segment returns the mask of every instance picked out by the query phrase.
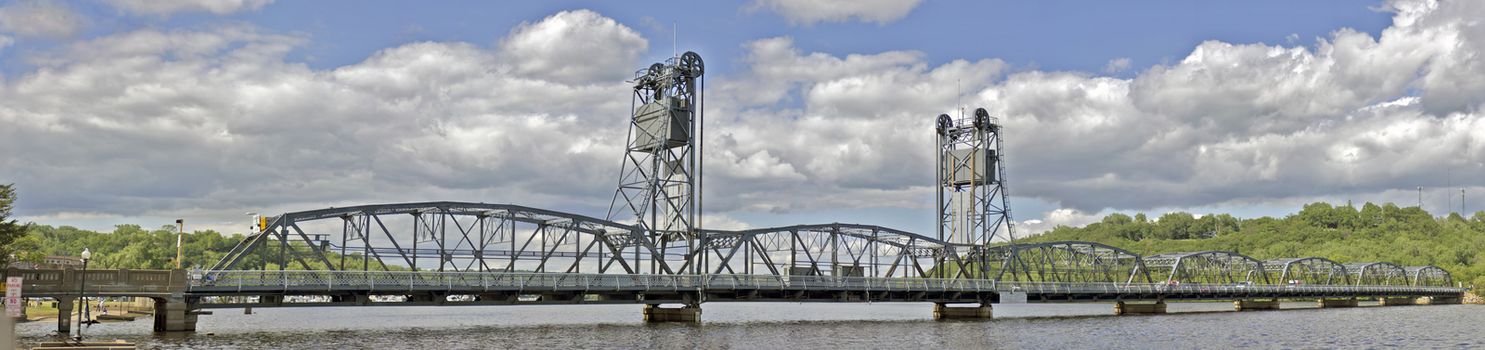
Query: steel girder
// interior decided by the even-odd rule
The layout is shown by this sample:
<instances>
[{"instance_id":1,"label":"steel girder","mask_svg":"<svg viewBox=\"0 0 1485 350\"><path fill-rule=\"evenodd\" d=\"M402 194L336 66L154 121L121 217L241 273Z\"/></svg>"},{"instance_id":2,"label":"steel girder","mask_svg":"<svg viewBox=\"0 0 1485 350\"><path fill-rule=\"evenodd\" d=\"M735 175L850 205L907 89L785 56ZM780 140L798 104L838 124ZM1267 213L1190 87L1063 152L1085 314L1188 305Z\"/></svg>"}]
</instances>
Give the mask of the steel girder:
<instances>
[{"instance_id":1,"label":"steel girder","mask_svg":"<svg viewBox=\"0 0 1485 350\"><path fill-rule=\"evenodd\" d=\"M1165 282L1170 283L1248 284L1269 284L1270 282L1261 261L1238 253L1225 251L1201 251L1197 252L1169 253L1143 257L1147 267L1157 272L1170 271L1166 274Z\"/></svg>"},{"instance_id":2,"label":"steel girder","mask_svg":"<svg viewBox=\"0 0 1485 350\"><path fill-rule=\"evenodd\" d=\"M1097 282L1120 283L1148 283L1153 282L1142 258L1137 254L1115 247L1097 243L1074 241L1060 241L1056 242L1026 243L995 246L984 250L982 259L991 270L987 274L1000 281L1045 282Z\"/></svg>"},{"instance_id":3,"label":"steel girder","mask_svg":"<svg viewBox=\"0 0 1485 350\"><path fill-rule=\"evenodd\" d=\"M1263 262L1269 281L1274 284L1308 284L1341 285L1350 284L1350 277L1346 266L1328 259L1317 257L1308 257L1306 258L1296 258L1274 259Z\"/></svg>"},{"instance_id":4,"label":"steel girder","mask_svg":"<svg viewBox=\"0 0 1485 350\"><path fill-rule=\"evenodd\" d=\"M1370 263L1358 263L1346 264L1347 271L1350 273L1353 283L1357 285L1409 285L1408 279L1409 275L1404 267L1396 264L1385 262L1372 262Z\"/></svg>"},{"instance_id":5,"label":"steel girder","mask_svg":"<svg viewBox=\"0 0 1485 350\"><path fill-rule=\"evenodd\" d=\"M1427 286L1448 287L1454 284L1451 274L1442 268L1430 265L1424 266L1412 266L1406 267L1409 283L1413 286Z\"/></svg>"}]
</instances>

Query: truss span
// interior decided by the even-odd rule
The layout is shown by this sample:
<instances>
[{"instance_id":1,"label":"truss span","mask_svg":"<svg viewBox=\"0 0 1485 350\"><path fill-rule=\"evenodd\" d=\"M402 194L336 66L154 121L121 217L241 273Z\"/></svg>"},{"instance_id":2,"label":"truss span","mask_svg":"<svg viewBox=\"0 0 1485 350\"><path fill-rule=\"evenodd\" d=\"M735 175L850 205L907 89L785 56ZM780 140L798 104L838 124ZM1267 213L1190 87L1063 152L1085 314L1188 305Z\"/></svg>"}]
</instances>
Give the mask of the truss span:
<instances>
[{"instance_id":1,"label":"truss span","mask_svg":"<svg viewBox=\"0 0 1485 350\"><path fill-rule=\"evenodd\" d=\"M1390 285L1409 285L1409 275L1404 267L1396 264L1385 262L1372 262L1370 263L1359 263L1347 264L1346 267L1351 276L1353 283L1360 285L1377 285L1381 286Z\"/></svg>"},{"instance_id":2,"label":"truss span","mask_svg":"<svg viewBox=\"0 0 1485 350\"><path fill-rule=\"evenodd\" d=\"M1454 285L1451 274L1447 271L1441 268L1430 265L1424 266L1413 266L1405 267L1410 285L1422 287L1449 287Z\"/></svg>"},{"instance_id":3,"label":"truss span","mask_svg":"<svg viewBox=\"0 0 1485 350\"><path fill-rule=\"evenodd\" d=\"M971 246L949 244L930 237L885 227L841 223L791 226L734 231L708 230L695 240L662 234L647 234L636 226L587 216L515 205L459 202L426 202L356 206L293 212L271 218L262 230L239 243L212 271L251 269L270 270L321 270L578 273L681 274L753 274L783 276L913 277L963 278L973 275L966 259Z\"/></svg>"},{"instance_id":4,"label":"truss span","mask_svg":"<svg viewBox=\"0 0 1485 350\"><path fill-rule=\"evenodd\" d=\"M1263 263L1270 282L1276 284L1345 285L1350 283L1350 278L1346 266L1337 262L1328 259L1317 257L1307 257L1305 258L1289 258L1268 260Z\"/></svg>"},{"instance_id":5,"label":"truss span","mask_svg":"<svg viewBox=\"0 0 1485 350\"><path fill-rule=\"evenodd\" d=\"M1270 284L1262 261L1235 252L1221 251L1199 251L1197 252L1169 253L1144 257L1145 264L1155 273L1163 274L1167 283L1243 284Z\"/></svg>"},{"instance_id":6,"label":"truss span","mask_svg":"<svg viewBox=\"0 0 1485 350\"><path fill-rule=\"evenodd\" d=\"M1140 255L1123 249L1098 243L1074 241L1013 244L989 247L977 253L972 260L981 261L986 268L985 275L1001 281L1034 282L1057 282L1148 283L1152 282L1149 271Z\"/></svg>"}]
</instances>

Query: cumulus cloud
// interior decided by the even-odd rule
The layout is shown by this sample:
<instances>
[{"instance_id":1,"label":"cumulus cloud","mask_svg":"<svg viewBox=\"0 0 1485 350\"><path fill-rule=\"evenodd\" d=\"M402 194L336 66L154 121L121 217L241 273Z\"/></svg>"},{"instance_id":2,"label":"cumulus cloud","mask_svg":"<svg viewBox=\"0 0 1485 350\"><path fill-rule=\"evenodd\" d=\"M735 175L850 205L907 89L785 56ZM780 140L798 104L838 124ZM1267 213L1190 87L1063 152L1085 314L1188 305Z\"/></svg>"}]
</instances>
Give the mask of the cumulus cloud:
<instances>
[{"instance_id":1,"label":"cumulus cloud","mask_svg":"<svg viewBox=\"0 0 1485 350\"><path fill-rule=\"evenodd\" d=\"M1334 198L1342 193L1359 201L1394 199L1415 186L1485 186L1478 178L1449 177L1445 170L1485 172L1485 79L1485 35L1476 19L1485 14L1482 3L1420 1L1391 2L1395 23L1377 35L1342 29L1305 47L1205 41L1180 60L1121 78L1084 73L1014 70L998 59L930 61L923 52L903 51L834 55L801 49L787 36L746 42L731 74L708 73L706 153L708 222L731 225L739 212L813 212L867 207L924 210L933 207L933 116L958 113L957 104L987 107L1004 125L1011 194L1057 204L1063 208L1023 217L1022 233L1091 221L1098 213ZM28 56L37 69L5 80L0 93L0 148L25 150L0 157L0 177L21 184L27 215L193 213L240 221L240 207L273 212L346 204L444 199L515 203L599 215L611 197L625 138L630 76L648 43L629 27L582 9L519 25L490 48L465 43L421 42L386 48L357 63L322 71L284 59L309 39L232 26L192 31L143 30L111 35Z\"/></svg>"},{"instance_id":2,"label":"cumulus cloud","mask_svg":"<svg viewBox=\"0 0 1485 350\"><path fill-rule=\"evenodd\" d=\"M500 43L501 51L513 64L511 68L513 74L572 84L619 80L633 77L638 56L648 50L648 42L632 29L590 10L562 11L535 23L523 23L517 27Z\"/></svg>"},{"instance_id":3,"label":"cumulus cloud","mask_svg":"<svg viewBox=\"0 0 1485 350\"><path fill-rule=\"evenodd\" d=\"M852 20L882 24L893 22L905 17L923 0L827 0L821 1L799 0L755 0L751 5L753 9L765 9L777 13L797 25L809 25L821 22L843 22Z\"/></svg>"},{"instance_id":4,"label":"cumulus cloud","mask_svg":"<svg viewBox=\"0 0 1485 350\"><path fill-rule=\"evenodd\" d=\"M38 0L20 0L0 7L0 31L18 34L24 36L39 36L62 37L72 36L80 30L83 25L83 19L69 8L58 2Z\"/></svg>"},{"instance_id":5,"label":"cumulus cloud","mask_svg":"<svg viewBox=\"0 0 1485 350\"><path fill-rule=\"evenodd\" d=\"M251 27L227 26L203 30L182 31L138 30L80 42L36 57L36 70L9 80L0 92L0 148L17 151L0 158L0 177L21 185L28 215L105 212L128 216L199 213L214 220L237 220L243 207L264 213L352 203L435 200L439 199L518 203L591 213L607 204L624 138L628 88L621 77L570 72L556 76L520 74L510 54L465 43L418 42L385 49L358 63L324 71L287 61L284 55L307 42L305 38L265 33ZM625 43L564 40L559 32L552 47L568 43L598 50ZM589 35L580 23L566 32L581 38ZM520 41L524 31L516 31L506 41ZM592 30L607 32L618 29L602 25Z\"/></svg>"},{"instance_id":6,"label":"cumulus cloud","mask_svg":"<svg viewBox=\"0 0 1485 350\"><path fill-rule=\"evenodd\" d=\"M255 11L273 2L275 0L104 0L110 5L124 12L140 15L147 15L167 17L177 13L190 12L208 12L219 15L223 15L243 11Z\"/></svg>"}]
</instances>

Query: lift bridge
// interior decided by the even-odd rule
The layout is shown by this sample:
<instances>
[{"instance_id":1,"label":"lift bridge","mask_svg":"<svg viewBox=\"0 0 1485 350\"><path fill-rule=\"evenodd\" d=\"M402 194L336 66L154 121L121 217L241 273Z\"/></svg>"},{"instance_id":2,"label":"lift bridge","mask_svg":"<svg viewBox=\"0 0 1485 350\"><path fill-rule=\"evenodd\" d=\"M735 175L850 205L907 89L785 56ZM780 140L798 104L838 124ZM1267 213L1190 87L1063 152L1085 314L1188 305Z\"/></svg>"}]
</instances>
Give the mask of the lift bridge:
<instances>
[{"instance_id":1,"label":"lift bridge","mask_svg":"<svg viewBox=\"0 0 1485 350\"><path fill-rule=\"evenodd\" d=\"M700 226L702 133L703 65L699 55L690 52L635 73L634 106L618 189L605 218L515 205L460 202L376 204L302 211L262 218L259 230L239 243L216 265L197 273L89 272L91 281L108 280L89 294L157 297L156 331L194 331L196 316L214 308L421 305L641 304L646 321L698 321L704 302L932 302L935 318L990 318L992 304L1003 302L1112 302L1119 314L1164 313L1165 300L1232 300L1238 309L1278 309L1278 299L1316 300L1320 307L1356 306L1359 298L1378 298L1384 305L1459 302L1464 290L1455 287L1448 271L1432 266L1409 267L1383 262L1345 264L1317 257L1260 260L1234 252L1206 251L1144 256L1116 247L1090 242L1016 242L1007 199L1001 126L984 108L966 117L939 116L934 124L937 135L938 231L932 236L872 225L835 223L738 230L710 230ZM75 296L76 275L26 272L28 295Z\"/></svg>"}]
</instances>

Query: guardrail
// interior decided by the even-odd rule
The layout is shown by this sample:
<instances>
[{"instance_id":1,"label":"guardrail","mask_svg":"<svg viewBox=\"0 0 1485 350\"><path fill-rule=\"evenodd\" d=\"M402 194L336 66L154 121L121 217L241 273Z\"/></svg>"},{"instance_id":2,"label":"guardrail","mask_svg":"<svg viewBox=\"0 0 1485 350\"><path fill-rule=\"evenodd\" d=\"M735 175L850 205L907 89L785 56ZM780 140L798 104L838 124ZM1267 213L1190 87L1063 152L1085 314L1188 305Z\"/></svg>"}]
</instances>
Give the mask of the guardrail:
<instances>
[{"instance_id":1,"label":"guardrail","mask_svg":"<svg viewBox=\"0 0 1485 350\"><path fill-rule=\"evenodd\" d=\"M649 275L507 272L330 271L217 271L191 277L188 288L193 291L255 291L276 290L300 292L323 291L381 291L414 290L482 291L503 290L536 291L548 290L623 291L696 290L822 290L845 291L932 291L1049 294L1286 294L1368 295L1385 294L1430 294L1461 293L1464 289L1441 287L1323 285L1254 285L1105 283L1101 282L1075 283L998 281L981 279L890 278L872 277L744 275Z\"/></svg>"},{"instance_id":2,"label":"guardrail","mask_svg":"<svg viewBox=\"0 0 1485 350\"><path fill-rule=\"evenodd\" d=\"M70 296L77 295L82 276L86 273L86 282L85 287L89 295L164 295L184 291L187 277L183 270L166 270L90 269L85 272L74 269L4 269L4 276L19 276L23 278L22 293L27 296Z\"/></svg>"}]
</instances>

